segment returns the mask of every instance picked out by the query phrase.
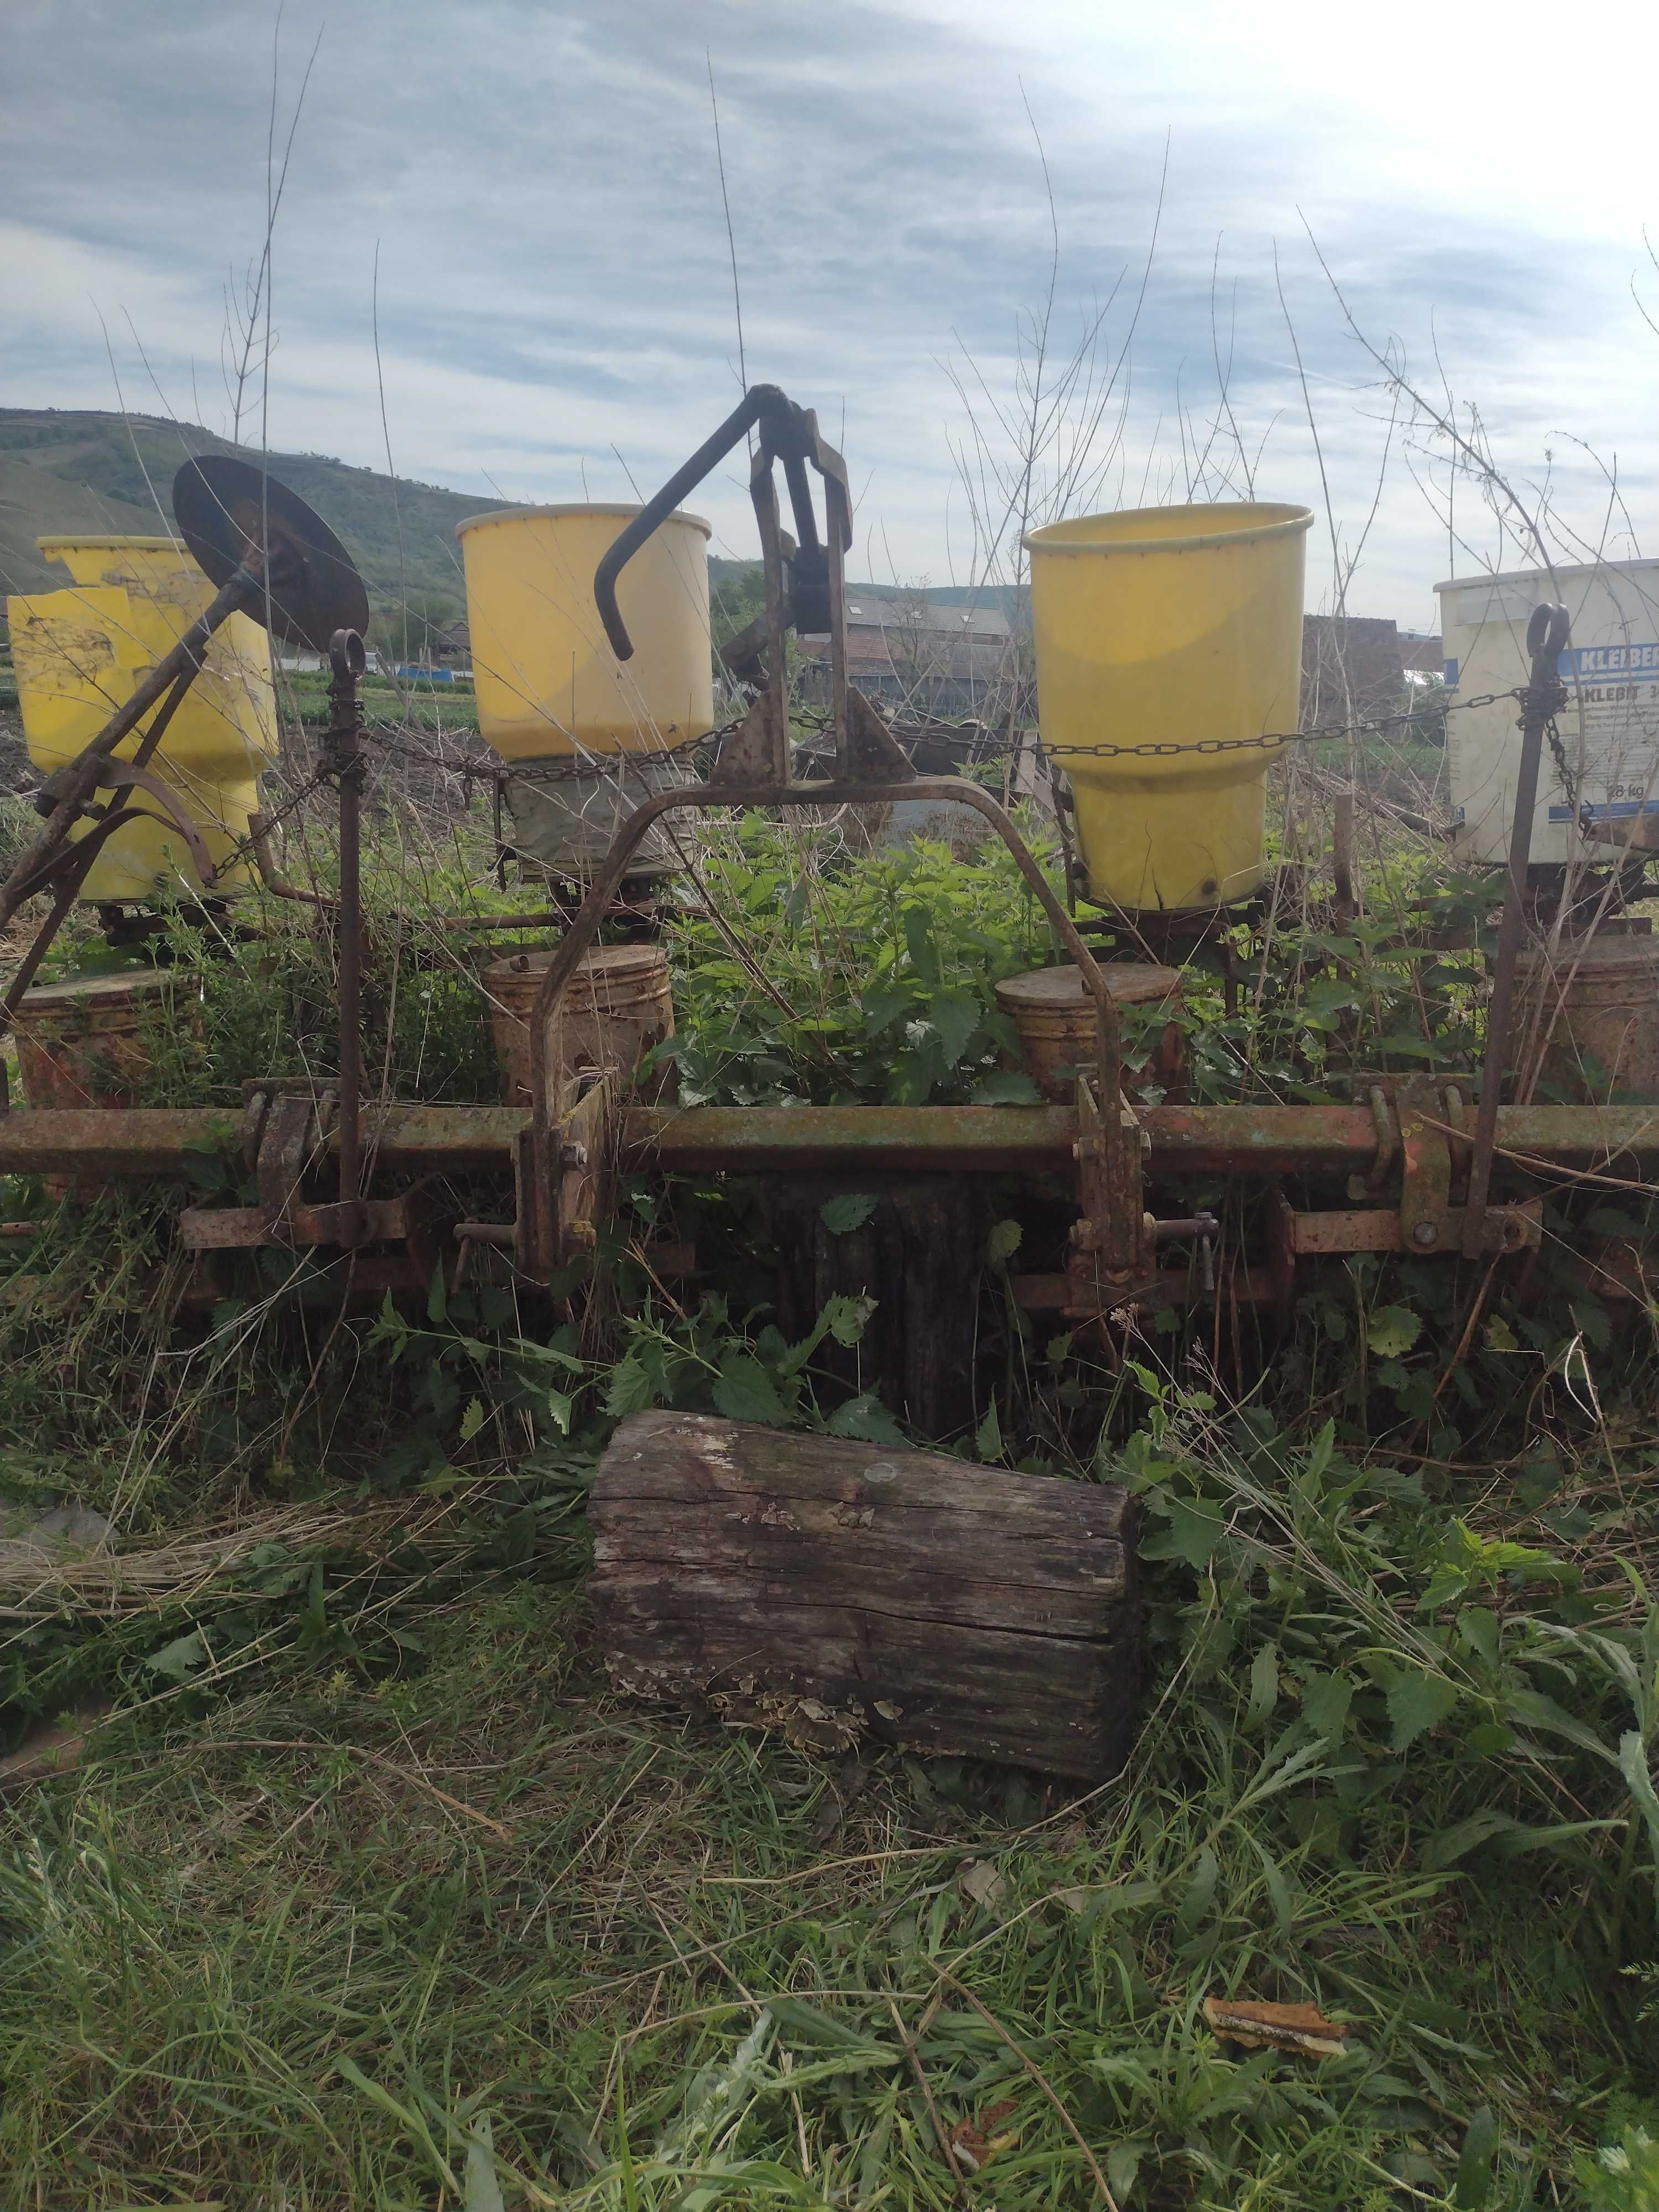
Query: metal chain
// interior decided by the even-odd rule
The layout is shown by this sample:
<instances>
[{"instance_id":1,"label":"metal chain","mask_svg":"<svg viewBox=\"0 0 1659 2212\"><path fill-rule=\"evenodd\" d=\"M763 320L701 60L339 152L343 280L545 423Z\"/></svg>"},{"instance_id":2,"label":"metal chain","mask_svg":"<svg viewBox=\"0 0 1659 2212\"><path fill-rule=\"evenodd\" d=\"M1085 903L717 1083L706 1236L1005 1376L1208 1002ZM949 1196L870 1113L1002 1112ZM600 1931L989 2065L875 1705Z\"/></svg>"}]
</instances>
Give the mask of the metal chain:
<instances>
[{"instance_id":1,"label":"metal chain","mask_svg":"<svg viewBox=\"0 0 1659 2212\"><path fill-rule=\"evenodd\" d=\"M1183 755L1211 756L1243 750L1272 750L1292 744L1326 742L1335 738L1381 732L1416 723L1425 709L1419 708L1408 712L1355 722L1329 725L1312 729L1240 738L1201 739L1189 744L1152 740L1129 744L1103 744L1074 745L1042 744L1042 750L1049 758L1070 757L1164 758ZM1447 713L1490 706L1506 699L1520 699L1519 689L1449 702L1441 711Z\"/></svg>"},{"instance_id":2,"label":"metal chain","mask_svg":"<svg viewBox=\"0 0 1659 2212\"><path fill-rule=\"evenodd\" d=\"M1581 837L1588 843L1590 839L1590 824L1581 805L1576 778L1570 765L1555 718L1553 714L1545 726L1545 735L1553 758L1563 791Z\"/></svg>"},{"instance_id":3,"label":"metal chain","mask_svg":"<svg viewBox=\"0 0 1659 2212\"><path fill-rule=\"evenodd\" d=\"M1151 740L1127 744L1103 742L1091 744L1052 744L1038 738L1042 752L1048 758L1164 758L1188 755L1208 757L1239 750L1273 750L1291 744L1321 743L1407 727L1419 720L1425 709L1419 708L1390 715L1251 737L1205 738L1190 743ZM569 761L537 766L533 780L540 784L600 773L614 762L671 760L720 744L740 724L735 719L713 731L638 755L573 756ZM428 763L447 767L452 773L494 776L504 785L520 779L518 769L495 769L483 762L453 763L411 744L396 725L366 726L364 737ZM1509 699L1522 700L1522 690L1513 689L1449 702L1437 710L1443 714L1488 707ZM1559 736L1552 737L1559 765Z\"/></svg>"},{"instance_id":4,"label":"metal chain","mask_svg":"<svg viewBox=\"0 0 1659 2212\"><path fill-rule=\"evenodd\" d=\"M280 808L266 817L259 836L267 836L302 805L306 799L322 787L325 780L321 770L315 771ZM210 878L203 888L210 890L231 871L254 854L254 837L249 833L234 843L222 859L215 865Z\"/></svg>"}]
</instances>

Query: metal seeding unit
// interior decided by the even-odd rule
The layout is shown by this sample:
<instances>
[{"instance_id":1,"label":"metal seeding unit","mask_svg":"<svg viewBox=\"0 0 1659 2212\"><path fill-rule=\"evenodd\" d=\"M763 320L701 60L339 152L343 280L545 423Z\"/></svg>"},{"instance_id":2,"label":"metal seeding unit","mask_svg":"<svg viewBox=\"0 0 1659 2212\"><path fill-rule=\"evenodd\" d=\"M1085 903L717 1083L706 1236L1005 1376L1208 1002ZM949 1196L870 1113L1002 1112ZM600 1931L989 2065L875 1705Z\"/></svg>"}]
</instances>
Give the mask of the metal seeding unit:
<instances>
[{"instance_id":1,"label":"metal seeding unit","mask_svg":"<svg viewBox=\"0 0 1659 2212\"><path fill-rule=\"evenodd\" d=\"M1504 915L1479 1109L1459 1081L1378 1074L1346 1103L1133 1106L1123 1093L1118 1009L1109 977L998 800L963 776L918 776L883 716L847 679L844 555L853 539L848 472L810 411L759 384L604 552L592 590L617 669L634 653L617 590L627 563L725 454L754 433L751 490L765 574L765 614L727 653L753 699L709 778L656 789L623 821L544 969L529 1023L529 1107L363 1103L358 1081L358 689L368 600L349 556L294 492L237 459L191 461L173 488L177 523L217 596L88 747L39 794L47 823L0 890L0 923L37 891L54 891L54 908L0 1004L0 1027L12 1018L97 849L142 791L191 839L188 806L145 766L232 610L331 655L332 714L320 768L341 795L341 1074L334 1086L253 1085L237 1127L216 1110L6 1110L0 1116L0 1170L71 1177L180 1176L204 1147L242 1153L259 1190L253 1207L187 1207L180 1236L210 1277L216 1250L279 1244L349 1254L349 1297L428 1284L434 1264L466 1266L477 1247L507 1251L520 1282L551 1283L597 1245L619 1167L765 1176L779 1187L781 1233L805 1281L831 1291L841 1255L812 1224L822 1193L837 1187L883 1192L887 1229L875 1260L881 1299L864 1352L916 1428L942 1437L959 1417L971 1358L972 1176L1023 1176L1046 1206L1068 1189L1074 1214L1063 1271L1014 1279L1019 1301L1084 1328L1136 1301L1187 1301L1198 1280L1217 1285L1217 1218L1181 1204L1182 1182L1224 1176L1268 1192L1255 1263L1227 1261L1218 1294L1267 1307L1288 1307L1300 1256L1374 1251L1498 1258L1539 1244L1542 1188L1567 1172L1659 1170L1659 1106L1502 1104L1535 782L1544 734L1565 696L1555 672L1567 635L1562 607L1533 617ZM1001 838L1074 964L1093 1018L1093 1048L1069 1098L1034 1106L650 1106L635 1095L629 1066L566 1066L555 1054L561 1007L654 824L694 810L886 805L899 800L968 807ZM809 781L794 773L785 701L785 632L826 635L834 766ZM512 1168L514 1218L467 1222L434 1200L449 1176ZM782 461L797 538L781 527L775 464ZM814 1196L814 1213L790 1225L791 1190ZM823 484L821 534L807 471Z\"/></svg>"}]
</instances>

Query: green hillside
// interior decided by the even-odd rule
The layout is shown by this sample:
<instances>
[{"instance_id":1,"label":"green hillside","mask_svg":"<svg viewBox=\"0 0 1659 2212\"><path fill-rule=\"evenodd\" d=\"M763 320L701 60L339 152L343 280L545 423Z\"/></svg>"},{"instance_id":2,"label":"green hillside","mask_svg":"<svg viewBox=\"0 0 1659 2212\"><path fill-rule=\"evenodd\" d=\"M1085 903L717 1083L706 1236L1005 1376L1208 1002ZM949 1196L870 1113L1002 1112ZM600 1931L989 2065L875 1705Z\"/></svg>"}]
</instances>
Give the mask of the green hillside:
<instances>
[{"instance_id":1,"label":"green hillside","mask_svg":"<svg viewBox=\"0 0 1659 2212\"><path fill-rule=\"evenodd\" d=\"M205 428L158 417L94 411L0 409L0 594L54 589L65 580L61 568L40 559L36 538L56 532L153 534L172 527L168 489L181 460L195 454L239 450ZM468 515L501 507L499 498L469 495L318 455L271 453L271 471L312 503L343 539L362 570L374 606L390 609L403 594L412 599L434 596L452 604L430 609L434 621L459 614L464 592L454 525ZM710 559L719 635L740 627L760 603L754 563ZM938 603L1004 606L1006 594L939 586L921 595ZM877 597L908 597L895 587L852 582L849 590Z\"/></svg>"},{"instance_id":2,"label":"green hillside","mask_svg":"<svg viewBox=\"0 0 1659 2212\"><path fill-rule=\"evenodd\" d=\"M182 459L197 454L237 450L209 430L160 418L87 411L0 409L0 588L10 592L50 589L64 581L63 570L41 560L34 547L37 536L56 531L154 533L172 526L167 501L171 482ZM400 591L399 515L402 531L402 572L409 592L437 592L459 599L463 587L453 526L465 516L501 507L501 500L460 494L318 455L272 453L271 471L312 503L341 537L362 570L373 602L389 605Z\"/></svg>"}]
</instances>

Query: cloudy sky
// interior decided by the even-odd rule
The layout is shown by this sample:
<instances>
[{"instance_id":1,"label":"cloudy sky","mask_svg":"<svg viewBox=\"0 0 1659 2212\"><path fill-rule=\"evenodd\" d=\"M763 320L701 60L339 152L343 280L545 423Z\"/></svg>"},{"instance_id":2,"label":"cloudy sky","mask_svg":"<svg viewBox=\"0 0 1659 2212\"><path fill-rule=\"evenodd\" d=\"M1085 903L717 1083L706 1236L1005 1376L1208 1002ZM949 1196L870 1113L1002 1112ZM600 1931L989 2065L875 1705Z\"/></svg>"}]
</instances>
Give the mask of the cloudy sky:
<instances>
[{"instance_id":1,"label":"cloudy sky","mask_svg":"<svg viewBox=\"0 0 1659 2212\"><path fill-rule=\"evenodd\" d=\"M1243 491L1242 453L1258 495L1313 504L1309 604L1330 604L1334 543L1352 568L1349 609L1432 628L1434 582L1504 550L1472 483L1460 484L1449 529L1436 438L1401 410L1346 316L1466 428L1476 407L1498 462L1529 501L1547 482L1561 542L1635 550L1655 499L1658 344L1632 293L1659 312L1644 225L1659 239L1659 190L1649 116L1659 27L1651 7L1593 0L1565 14L1473 0L1346 11L1316 0L1131 7L1105 0L285 0L277 45L278 152L320 32L274 240L269 442L384 466L433 482L520 499L625 497L665 476L735 401L739 350L708 81L712 59L740 288L744 365L811 404L848 456L858 507L855 571L883 580L969 582L975 571L975 509L953 454L1006 467L1018 445L995 418L1015 393L1020 338L1050 294L1049 175L1059 248L1045 389L1095 327L1094 356L1053 424L1074 461L1066 496L1103 507ZM224 285L263 246L276 7L266 0L8 0L0 198L0 405L116 404L228 426L222 340ZM698 495L722 552L753 550L735 471ZM383 433L371 312L377 251Z\"/></svg>"}]
</instances>

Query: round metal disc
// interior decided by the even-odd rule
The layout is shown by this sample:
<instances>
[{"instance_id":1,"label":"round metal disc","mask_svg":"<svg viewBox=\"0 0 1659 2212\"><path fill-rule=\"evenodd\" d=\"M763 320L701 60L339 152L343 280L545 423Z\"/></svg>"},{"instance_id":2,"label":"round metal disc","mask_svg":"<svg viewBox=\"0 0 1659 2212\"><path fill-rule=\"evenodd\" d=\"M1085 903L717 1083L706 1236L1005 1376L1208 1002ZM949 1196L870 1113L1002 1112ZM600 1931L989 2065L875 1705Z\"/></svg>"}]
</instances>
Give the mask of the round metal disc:
<instances>
[{"instance_id":1,"label":"round metal disc","mask_svg":"<svg viewBox=\"0 0 1659 2212\"><path fill-rule=\"evenodd\" d=\"M185 463L174 478L172 497L177 526L194 559L216 586L228 583L252 548L267 550L269 572L266 588L250 595L246 611L283 641L326 653L336 629L366 630L369 615L363 580L343 544L306 501L259 467L228 455L206 455Z\"/></svg>"}]
</instances>

